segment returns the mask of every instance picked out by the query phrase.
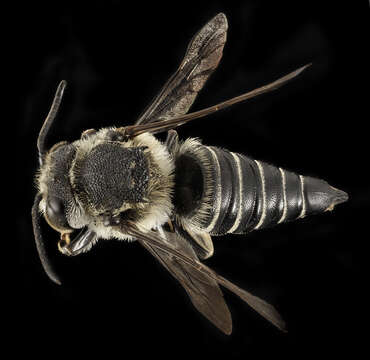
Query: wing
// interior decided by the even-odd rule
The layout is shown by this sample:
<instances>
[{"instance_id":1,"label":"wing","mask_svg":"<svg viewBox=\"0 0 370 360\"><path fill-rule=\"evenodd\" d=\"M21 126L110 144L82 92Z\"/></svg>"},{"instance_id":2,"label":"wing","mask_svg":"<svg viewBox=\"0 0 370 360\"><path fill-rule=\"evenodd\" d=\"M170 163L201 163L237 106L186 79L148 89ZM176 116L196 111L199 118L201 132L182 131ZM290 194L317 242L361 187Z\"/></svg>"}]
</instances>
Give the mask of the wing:
<instances>
[{"instance_id":1,"label":"wing","mask_svg":"<svg viewBox=\"0 0 370 360\"><path fill-rule=\"evenodd\" d=\"M176 116L166 119L154 119L152 122L144 124L135 124L122 128L125 134L128 138L133 137L146 132L150 132L153 134L161 132L168 131L195 119L198 119L209 115L220 110L231 106L235 104L275 90L284 85L302 73L305 69L312 64L308 64L278 79L273 82L243 94L217 104L195 112Z\"/></svg>"},{"instance_id":2,"label":"wing","mask_svg":"<svg viewBox=\"0 0 370 360\"><path fill-rule=\"evenodd\" d=\"M163 236L159 236L157 232L152 231L148 233L144 233L137 229L133 223L121 230L127 234L131 235L155 257L159 260L164 267L179 281L186 291L195 307L209 320L222 331L226 334L230 334L232 330L232 323L231 316L218 284L220 284L238 296L260 314L281 330L285 332L285 323L273 306L242 289L216 273L205 265L199 261L191 246L187 242L184 238L180 237L178 233L161 231Z\"/></svg>"},{"instance_id":3,"label":"wing","mask_svg":"<svg viewBox=\"0 0 370 360\"><path fill-rule=\"evenodd\" d=\"M176 72L170 78L152 102L136 122L135 125L148 123L162 119L166 119L185 114L193 103L198 93L208 78L217 66L221 58L224 45L226 41L227 23L226 15L220 13L207 23L193 38L189 44L184 58Z\"/></svg>"},{"instance_id":4,"label":"wing","mask_svg":"<svg viewBox=\"0 0 370 360\"><path fill-rule=\"evenodd\" d=\"M205 232L199 233L195 233L191 230L185 227L180 227L177 223L172 225L176 228L176 232L187 241L191 245L195 252L198 257L203 260L209 258L213 255L214 251L213 242L211 237L209 233Z\"/></svg>"},{"instance_id":5,"label":"wing","mask_svg":"<svg viewBox=\"0 0 370 360\"><path fill-rule=\"evenodd\" d=\"M137 240L169 271L174 278L178 280L185 290L195 308L217 327L226 334L230 334L232 330L232 322L230 313L217 282L207 274L201 272L187 263L182 261L168 252L146 241ZM162 240L168 246L173 247L183 254L195 261L199 261L191 246L182 238L173 233L165 232Z\"/></svg>"}]
</instances>

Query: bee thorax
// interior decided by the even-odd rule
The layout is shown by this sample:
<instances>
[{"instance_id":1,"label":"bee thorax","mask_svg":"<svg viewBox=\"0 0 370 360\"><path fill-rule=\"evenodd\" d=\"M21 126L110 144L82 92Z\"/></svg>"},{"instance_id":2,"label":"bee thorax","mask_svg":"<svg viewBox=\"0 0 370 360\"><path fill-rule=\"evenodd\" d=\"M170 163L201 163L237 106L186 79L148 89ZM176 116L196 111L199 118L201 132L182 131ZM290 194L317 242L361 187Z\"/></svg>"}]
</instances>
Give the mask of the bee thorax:
<instances>
[{"instance_id":1,"label":"bee thorax","mask_svg":"<svg viewBox=\"0 0 370 360\"><path fill-rule=\"evenodd\" d=\"M126 148L114 143L104 143L96 146L86 156L75 163L74 169L75 189L82 202L89 205L94 213L109 212L119 211L125 203L138 203L142 201L146 195L148 186L148 177L149 173L147 161L142 147Z\"/></svg>"},{"instance_id":2,"label":"bee thorax","mask_svg":"<svg viewBox=\"0 0 370 360\"><path fill-rule=\"evenodd\" d=\"M165 223L171 215L173 206L171 200L173 185L173 161L165 146L150 134L143 134L125 142L115 136L120 134L120 130L115 128L103 128L90 136L75 142L76 154L69 175L75 197L80 206L87 215L82 225L88 225L101 238L108 239L114 237L127 240L127 236L122 236L112 228L117 224L129 220L135 222L144 232Z\"/></svg>"}]
</instances>

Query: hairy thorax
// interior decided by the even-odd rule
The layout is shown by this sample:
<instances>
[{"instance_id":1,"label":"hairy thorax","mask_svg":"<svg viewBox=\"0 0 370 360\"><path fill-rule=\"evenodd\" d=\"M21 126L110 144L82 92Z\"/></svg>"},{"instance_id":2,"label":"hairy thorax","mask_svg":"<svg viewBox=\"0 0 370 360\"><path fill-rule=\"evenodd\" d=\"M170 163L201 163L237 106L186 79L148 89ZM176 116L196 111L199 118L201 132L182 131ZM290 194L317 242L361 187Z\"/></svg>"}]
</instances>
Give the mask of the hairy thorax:
<instances>
[{"instance_id":1,"label":"hairy thorax","mask_svg":"<svg viewBox=\"0 0 370 360\"><path fill-rule=\"evenodd\" d=\"M158 227L167 221L172 213L173 207L171 198L174 186L174 166L173 161L165 146L151 135L146 133L127 141L118 141L112 140L112 135L120 131L115 128L104 128L95 133L67 145L68 151L63 146L48 155L45 164L40 170L40 175L38 179L38 186L41 191L51 188L50 183L45 183L50 177L43 174L52 170L56 173L52 178L57 184L61 179L68 184L69 193L67 221L74 228L80 228L86 226L97 233L99 237L107 239L114 237L122 239L130 239L124 235L103 223L102 217L109 212L114 216L129 217L141 230L146 231ZM63 166L63 173L56 172L55 160L60 158L62 153L71 154ZM40 204L40 210L43 211L44 204Z\"/></svg>"}]
</instances>

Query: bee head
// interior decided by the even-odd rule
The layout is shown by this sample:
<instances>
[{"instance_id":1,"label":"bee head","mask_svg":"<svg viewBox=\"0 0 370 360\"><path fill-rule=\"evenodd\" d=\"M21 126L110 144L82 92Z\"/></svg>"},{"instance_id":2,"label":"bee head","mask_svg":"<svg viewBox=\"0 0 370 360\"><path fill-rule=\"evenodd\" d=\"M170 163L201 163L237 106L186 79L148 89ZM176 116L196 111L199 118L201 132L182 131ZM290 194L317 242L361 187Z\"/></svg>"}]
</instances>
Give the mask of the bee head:
<instances>
[{"instance_id":1,"label":"bee head","mask_svg":"<svg viewBox=\"0 0 370 360\"><path fill-rule=\"evenodd\" d=\"M59 108L66 83L62 81L57 90L49 113L40 131L37 143L39 154L40 168L36 179L38 190L32 210L32 217L35 240L41 262L48 276L56 283L61 283L49 262L41 233L40 220L42 216L51 227L60 233L58 248L64 255L76 255L90 249L98 238L108 239L113 238L129 240L133 238L120 229L124 229L125 222L135 222L136 226L144 230L149 230L163 224L168 220L173 208L171 199L173 188L174 164L165 146L147 132L129 138L125 137L124 128L104 128L98 131L85 131L80 139L71 143L59 142L48 150L45 145L48 133ZM80 228L82 230L70 240L70 234Z\"/></svg>"},{"instance_id":2,"label":"bee head","mask_svg":"<svg viewBox=\"0 0 370 360\"><path fill-rule=\"evenodd\" d=\"M78 218L82 213L74 198L71 186L68 177L69 172L76 150L74 145L66 142L61 142L56 144L49 150L46 149L45 144L49 130L57 114L61 101L66 82L62 81L59 85L52 104L51 108L38 136L37 145L39 153L40 168L36 180L39 192L36 196L32 210L32 218L35 240L40 259L45 270L49 277L55 282L60 284L60 281L51 264L46 253L45 246L41 233L40 222L40 215L42 214L47 222L52 228L60 233L60 239L58 245L59 250L64 253L70 249L70 245L69 234L79 227L71 220ZM86 239L86 232L83 234Z\"/></svg>"},{"instance_id":3,"label":"bee head","mask_svg":"<svg viewBox=\"0 0 370 360\"><path fill-rule=\"evenodd\" d=\"M73 196L71 187L68 178L68 172L72 162L75 152L73 145L63 142L54 145L45 157L40 167L39 173L36 180L39 191L42 195L42 199L39 206L46 220L51 227L60 232L73 231L67 220L67 212L73 204Z\"/></svg>"}]
</instances>

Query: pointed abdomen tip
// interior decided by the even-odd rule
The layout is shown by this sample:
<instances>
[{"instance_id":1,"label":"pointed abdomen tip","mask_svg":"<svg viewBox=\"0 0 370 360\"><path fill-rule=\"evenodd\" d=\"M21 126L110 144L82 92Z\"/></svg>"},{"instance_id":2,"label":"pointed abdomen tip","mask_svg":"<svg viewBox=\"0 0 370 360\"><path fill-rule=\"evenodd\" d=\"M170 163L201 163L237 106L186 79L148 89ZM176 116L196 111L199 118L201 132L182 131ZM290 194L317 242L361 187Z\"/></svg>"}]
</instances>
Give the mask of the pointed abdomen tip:
<instances>
[{"instance_id":1,"label":"pointed abdomen tip","mask_svg":"<svg viewBox=\"0 0 370 360\"><path fill-rule=\"evenodd\" d=\"M331 186L333 192L332 197L332 204L331 204L329 209L327 210L331 210L337 205L346 202L349 198L348 194L345 192L336 188Z\"/></svg>"}]
</instances>

